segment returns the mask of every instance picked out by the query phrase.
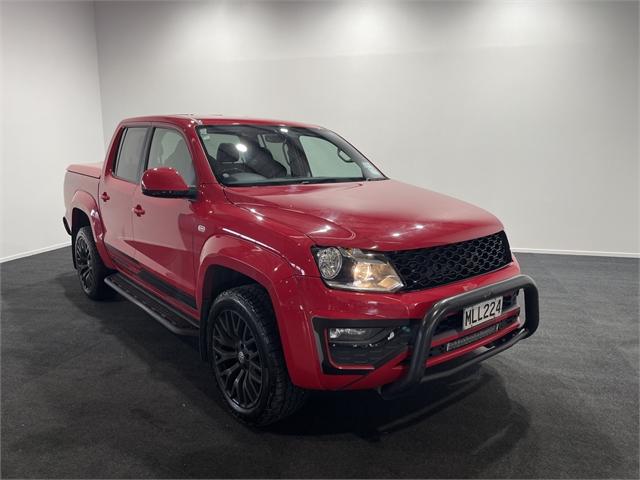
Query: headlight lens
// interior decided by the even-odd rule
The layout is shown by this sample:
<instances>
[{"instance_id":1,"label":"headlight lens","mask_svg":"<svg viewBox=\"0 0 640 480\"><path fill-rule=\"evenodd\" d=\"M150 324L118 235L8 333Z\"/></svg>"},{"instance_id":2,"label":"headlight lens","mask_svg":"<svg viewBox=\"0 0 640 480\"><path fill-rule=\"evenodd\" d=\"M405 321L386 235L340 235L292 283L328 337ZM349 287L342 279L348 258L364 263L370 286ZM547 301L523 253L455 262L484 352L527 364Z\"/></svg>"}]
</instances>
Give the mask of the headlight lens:
<instances>
[{"instance_id":1,"label":"headlight lens","mask_svg":"<svg viewBox=\"0 0 640 480\"><path fill-rule=\"evenodd\" d=\"M329 286L336 288L360 291L394 292L404 285L396 271L383 254L363 251L359 249L347 249L332 247L314 249L314 254L322 277Z\"/></svg>"},{"instance_id":2,"label":"headlight lens","mask_svg":"<svg viewBox=\"0 0 640 480\"><path fill-rule=\"evenodd\" d=\"M319 269L322 277L328 280L334 279L339 274L342 267L342 256L340 251L337 248L332 247L318 250L316 257Z\"/></svg>"}]
</instances>

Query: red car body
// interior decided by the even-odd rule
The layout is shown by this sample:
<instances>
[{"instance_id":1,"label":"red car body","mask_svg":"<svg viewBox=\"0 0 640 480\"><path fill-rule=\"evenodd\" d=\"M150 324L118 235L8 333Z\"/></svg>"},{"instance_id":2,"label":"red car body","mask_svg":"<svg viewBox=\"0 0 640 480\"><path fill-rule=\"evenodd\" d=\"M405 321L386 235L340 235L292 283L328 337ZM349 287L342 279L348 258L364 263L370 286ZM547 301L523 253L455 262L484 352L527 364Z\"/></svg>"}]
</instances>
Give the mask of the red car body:
<instances>
[{"instance_id":1,"label":"red car body","mask_svg":"<svg viewBox=\"0 0 640 480\"><path fill-rule=\"evenodd\" d=\"M327 352L326 326L347 324L351 321L421 325L439 302L470 292L483 291L522 276L515 257L497 270L432 288L391 293L368 293L331 289L323 281L311 251L314 246L351 247L382 252L421 249L459 243L499 233L504 229L500 221L486 211L453 198L389 179L380 182L234 187L220 185L211 169L195 128L200 125L231 125L235 124L305 126L291 122L219 117L173 116L132 117L118 125L103 164L69 166L63 190L66 208L64 221L69 234L81 222L89 222L103 264L136 282L197 323L202 322L219 287L221 272L235 271L265 287L273 304L289 376L294 385L308 389L335 390L376 388L403 380L414 367L422 375L438 365L447 364L524 330L522 337L531 335L537 326L537 297L527 298L529 319L522 318L520 307L515 301L501 316L472 329L437 335L430 331L431 348L446 344L509 318L514 319L507 327L451 351L409 365L415 347L410 342L379 365L354 365L335 363ZM195 199L145 197L140 186L113 176L113 167L123 129L132 126L166 127L179 131L186 140L198 180ZM505 285L512 291L535 289L528 280Z\"/></svg>"}]
</instances>

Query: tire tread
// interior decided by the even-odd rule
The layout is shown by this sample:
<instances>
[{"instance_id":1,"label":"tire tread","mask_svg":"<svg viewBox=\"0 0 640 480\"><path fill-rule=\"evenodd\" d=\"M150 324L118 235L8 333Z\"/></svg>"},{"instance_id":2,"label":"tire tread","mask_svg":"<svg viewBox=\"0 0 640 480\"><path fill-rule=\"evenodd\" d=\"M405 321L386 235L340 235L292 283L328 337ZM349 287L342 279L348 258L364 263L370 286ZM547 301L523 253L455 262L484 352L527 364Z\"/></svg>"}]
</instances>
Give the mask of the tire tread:
<instances>
[{"instance_id":1,"label":"tire tread","mask_svg":"<svg viewBox=\"0 0 640 480\"><path fill-rule=\"evenodd\" d=\"M246 423L257 426L264 426L278 421L294 413L303 405L307 397L307 391L295 386L291 381L287 370L275 316L268 293L258 284L248 284L227 290L220 294L212 307L212 311L219 300L230 299L244 304L264 330L263 340L270 362L273 367L274 387L269 393L269 397L265 407L258 417L249 419L228 407L236 417Z\"/></svg>"},{"instance_id":2,"label":"tire tread","mask_svg":"<svg viewBox=\"0 0 640 480\"><path fill-rule=\"evenodd\" d=\"M91 255L94 262L94 273L95 285L92 292L84 292L88 297L94 300L101 300L111 298L115 295L115 291L108 286L104 281L105 278L112 273L104 264L97 249L93 235L93 232L90 226L85 226L80 228L76 234L73 244L75 248L75 241L81 234L85 239L88 247L91 251ZM71 253L75 256L75 252Z\"/></svg>"}]
</instances>

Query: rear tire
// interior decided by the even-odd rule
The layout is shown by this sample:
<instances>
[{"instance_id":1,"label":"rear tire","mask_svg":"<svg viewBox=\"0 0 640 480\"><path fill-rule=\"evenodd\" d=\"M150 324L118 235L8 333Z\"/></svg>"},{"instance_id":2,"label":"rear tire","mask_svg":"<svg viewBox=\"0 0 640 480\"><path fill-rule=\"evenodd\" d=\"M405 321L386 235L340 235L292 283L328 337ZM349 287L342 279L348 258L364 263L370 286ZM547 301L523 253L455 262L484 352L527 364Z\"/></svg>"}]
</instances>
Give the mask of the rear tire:
<instances>
[{"instance_id":1,"label":"rear tire","mask_svg":"<svg viewBox=\"0 0 640 480\"><path fill-rule=\"evenodd\" d=\"M277 328L275 317L267 291L257 285L246 285L227 290L218 296L211 307L208 319L207 343L210 362L219 391L226 406L235 417L245 423L256 426L264 426L278 421L294 413L304 404L308 392L293 385L288 374Z\"/></svg>"},{"instance_id":2,"label":"rear tire","mask_svg":"<svg viewBox=\"0 0 640 480\"><path fill-rule=\"evenodd\" d=\"M81 287L85 294L90 298L94 300L100 300L113 297L115 292L104 283L104 278L112 272L105 266L97 250L93 237L92 230L88 225L79 229L74 240L74 256L76 268Z\"/></svg>"}]
</instances>

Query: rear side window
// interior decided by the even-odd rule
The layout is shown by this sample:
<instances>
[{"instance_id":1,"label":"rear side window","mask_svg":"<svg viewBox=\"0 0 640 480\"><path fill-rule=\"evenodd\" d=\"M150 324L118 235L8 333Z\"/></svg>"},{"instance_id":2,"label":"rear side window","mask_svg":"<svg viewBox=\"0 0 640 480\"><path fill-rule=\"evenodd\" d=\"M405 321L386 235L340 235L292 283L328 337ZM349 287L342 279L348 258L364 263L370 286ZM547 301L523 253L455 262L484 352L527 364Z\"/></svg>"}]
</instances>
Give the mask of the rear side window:
<instances>
[{"instance_id":1,"label":"rear side window","mask_svg":"<svg viewBox=\"0 0 640 480\"><path fill-rule=\"evenodd\" d=\"M147 127L130 127L125 130L122 138L114 171L115 176L128 181L137 183L139 180L140 170L147 131Z\"/></svg>"}]
</instances>

